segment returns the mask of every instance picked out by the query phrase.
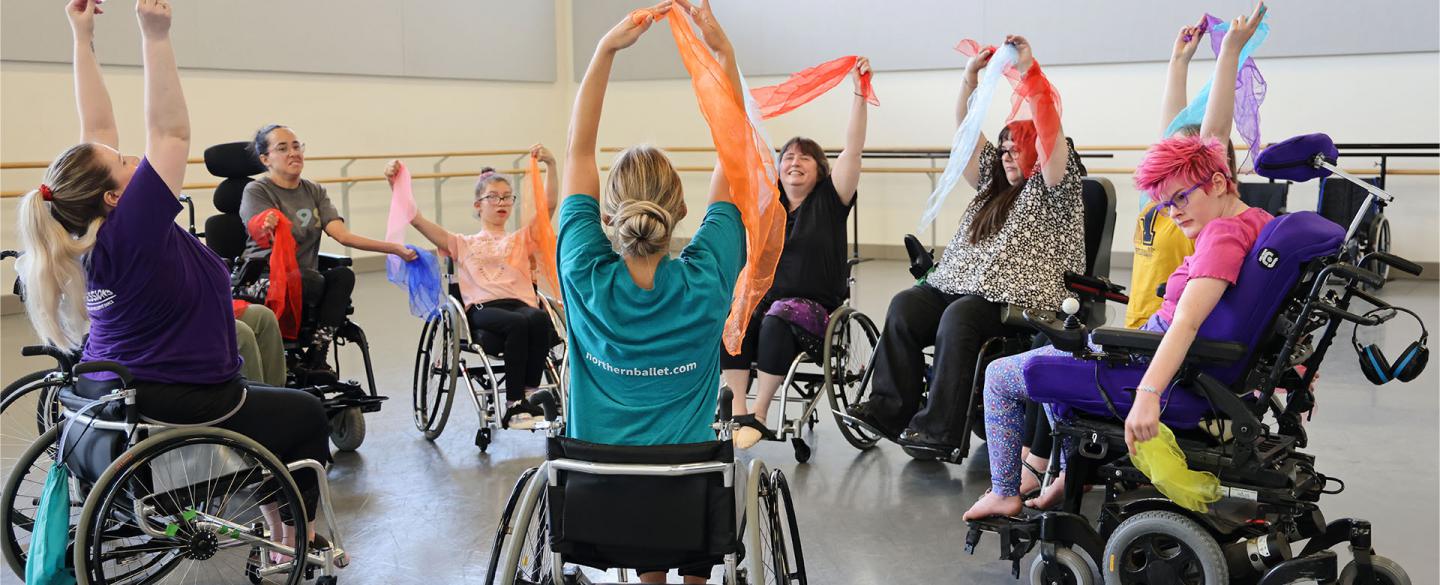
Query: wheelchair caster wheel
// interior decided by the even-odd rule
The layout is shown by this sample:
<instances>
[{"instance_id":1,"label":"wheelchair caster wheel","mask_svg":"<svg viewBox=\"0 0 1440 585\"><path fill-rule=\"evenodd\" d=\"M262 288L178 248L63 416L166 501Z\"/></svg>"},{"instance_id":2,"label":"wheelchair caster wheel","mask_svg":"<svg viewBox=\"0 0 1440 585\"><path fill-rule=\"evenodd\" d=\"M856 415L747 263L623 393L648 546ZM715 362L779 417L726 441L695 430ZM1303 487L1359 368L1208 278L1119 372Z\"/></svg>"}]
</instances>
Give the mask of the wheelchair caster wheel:
<instances>
[{"instance_id":1,"label":"wheelchair caster wheel","mask_svg":"<svg viewBox=\"0 0 1440 585\"><path fill-rule=\"evenodd\" d=\"M347 407L331 419L331 440L337 449L343 451L355 451L363 444L366 434L366 423L363 413L359 407Z\"/></svg>"},{"instance_id":2,"label":"wheelchair caster wheel","mask_svg":"<svg viewBox=\"0 0 1440 585\"><path fill-rule=\"evenodd\" d=\"M260 585L262 578L259 570L260 556L262 553L261 547L252 547L245 568L245 575L248 581L254 585Z\"/></svg>"},{"instance_id":3,"label":"wheelchair caster wheel","mask_svg":"<svg viewBox=\"0 0 1440 585\"><path fill-rule=\"evenodd\" d=\"M315 577L315 569L313 566L307 565L304 570L304 580L313 580Z\"/></svg>"},{"instance_id":4,"label":"wheelchair caster wheel","mask_svg":"<svg viewBox=\"0 0 1440 585\"><path fill-rule=\"evenodd\" d=\"M492 433L490 428L482 428L477 431L475 438L475 445L479 448L482 453L486 452L492 440Z\"/></svg>"},{"instance_id":5,"label":"wheelchair caster wheel","mask_svg":"<svg viewBox=\"0 0 1440 585\"><path fill-rule=\"evenodd\" d=\"M805 443L803 439L797 438L793 438L792 442L794 449L794 454L795 458L798 463L804 463L808 462L812 454L811 448Z\"/></svg>"},{"instance_id":6,"label":"wheelchair caster wheel","mask_svg":"<svg viewBox=\"0 0 1440 585\"><path fill-rule=\"evenodd\" d=\"M1383 556L1375 555L1370 558L1375 581L1376 585L1411 585L1411 579L1399 564ZM1352 585L1358 582L1359 568L1353 560L1343 568L1337 583L1341 585Z\"/></svg>"},{"instance_id":7,"label":"wheelchair caster wheel","mask_svg":"<svg viewBox=\"0 0 1440 585\"><path fill-rule=\"evenodd\" d=\"M328 576L323 576L316 580L316 585L337 585L338 581L338 577L330 575L326 575Z\"/></svg>"}]
</instances>

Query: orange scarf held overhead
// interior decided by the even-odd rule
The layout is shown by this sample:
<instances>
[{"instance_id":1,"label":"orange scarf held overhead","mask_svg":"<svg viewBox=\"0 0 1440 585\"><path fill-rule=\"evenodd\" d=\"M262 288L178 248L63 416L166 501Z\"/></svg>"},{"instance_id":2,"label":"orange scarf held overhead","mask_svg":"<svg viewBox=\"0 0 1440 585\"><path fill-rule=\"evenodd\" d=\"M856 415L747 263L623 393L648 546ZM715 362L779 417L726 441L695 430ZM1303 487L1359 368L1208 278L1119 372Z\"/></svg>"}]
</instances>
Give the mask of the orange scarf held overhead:
<instances>
[{"instance_id":1,"label":"orange scarf held overhead","mask_svg":"<svg viewBox=\"0 0 1440 585\"><path fill-rule=\"evenodd\" d=\"M858 56L851 55L814 66L794 74L780 84L755 88L750 93L757 103L763 119L771 119L795 109L817 98L837 85L854 69ZM872 86L872 72L866 72L860 78L860 92L869 104L879 106L879 101Z\"/></svg>"},{"instance_id":2,"label":"orange scarf held overhead","mask_svg":"<svg viewBox=\"0 0 1440 585\"><path fill-rule=\"evenodd\" d=\"M253 216L246 226L249 234L259 247L270 249L269 264L269 285L265 303L277 316L282 336L286 339L296 339L299 330L303 288L297 256L297 245L292 233L291 222L277 209L272 208ZM266 218L273 216L277 218L273 240L263 229Z\"/></svg>"},{"instance_id":3,"label":"orange scarf held overhead","mask_svg":"<svg viewBox=\"0 0 1440 585\"><path fill-rule=\"evenodd\" d=\"M560 293L557 260L557 235L552 222L547 195L540 171L538 157L531 155L528 171L535 203L535 215L531 220L528 230L531 245L540 258L542 272L550 293L557 298ZM550 180L558 180L557 176Z\"/></svg>"},{"instance_id":4,"label":"orange scarf held overhead","mask_svg":"<svg viewBox=\"0 0 1440 585\"><path fill-rule=\"evenodd\" d=\"M1047 163L1054 151L1056 141L1062 139L1058 134L1062 112L1061 101L1058 92L1045 76L1038 61L1034 61L1024 76L1012 67L1004 73L1011 83L1015 93L1012 99L1012 109L1006 121L1007 126L1020 116L1022 107L1028 106L1028 117L1033 118L1035 130L1038 136L1038 159ZM972 58L984 49L996 50L994 45L982 47L973 39L963 39L954 49Z\"/></svg>"},{"instance_id":5,"label":"orange scarf held overhead","mask_svg":"<svg viewBox=\"0 0 1440 585\"><path fill-rule=\"evenodd\" d=\"M773 156L756 126L750 120L725 70L703 42L697 38L679 4L672 4L668 17L678 51L691 78L700 108L709 126L721 168L729 183L733 202L740 210L747 237L747 261L739 276L723 336L724 347L732 356L739 353L751 314L771 285L783 245L786 216L780 206ZM641 9L631 12L632 20L641 24L648 15L658 19L668 15Z\"/></svg>"}]
</instances>

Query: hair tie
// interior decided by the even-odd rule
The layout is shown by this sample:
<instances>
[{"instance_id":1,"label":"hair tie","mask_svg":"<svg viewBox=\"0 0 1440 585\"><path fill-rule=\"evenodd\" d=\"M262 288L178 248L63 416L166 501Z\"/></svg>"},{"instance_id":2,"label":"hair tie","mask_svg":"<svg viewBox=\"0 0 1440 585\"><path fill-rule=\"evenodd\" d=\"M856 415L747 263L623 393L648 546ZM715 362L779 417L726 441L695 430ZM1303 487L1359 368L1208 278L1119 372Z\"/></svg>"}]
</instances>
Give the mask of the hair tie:
<instances>
[{"instance_id":1,"label":"hair tie","mask_svg":"<svg viewBox=\"0 0 1440 585\"><path fill-rule=\"evenodd\" d=\"M42 183L39 187L39 192L43 200L49 202L53 202L53 192L49 186Z\"/></svg>"}]
</instances>

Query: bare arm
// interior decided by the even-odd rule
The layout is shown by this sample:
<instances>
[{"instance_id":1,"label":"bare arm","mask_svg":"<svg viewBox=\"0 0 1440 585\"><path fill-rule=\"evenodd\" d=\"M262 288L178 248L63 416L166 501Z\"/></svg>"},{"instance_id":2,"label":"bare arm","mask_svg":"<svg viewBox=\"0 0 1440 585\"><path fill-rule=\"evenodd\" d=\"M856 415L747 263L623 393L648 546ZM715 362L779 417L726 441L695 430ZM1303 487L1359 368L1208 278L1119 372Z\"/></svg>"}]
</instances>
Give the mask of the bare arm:
<instances>
[{"instance_id":1,"label":"bare arm","mask_svg":"<svg viewBox=\"0 0 1440 585\"><path fill-rule=\"evenodd\" d=\"M1174 321L1166 332L1142 378L1140 386L1165 391L1183 363L1184 359L1195 339L1201 325L1211 313L1230 284L1222 279L1202 277L1193 279L1188 282L1177 305ZM1130 452L1134 453L1134 444L1153 438L1158 432L1161 396L1155 393L1141 391L1136 393L1135 403L1126 421L1126 439Z\"/></svg>"},{"instance_id":2,"label":"bare arm","mask_svg":"<svg viewBox=\"0 0 1440 585\"><path fill-rule=\"evenodd\" d=\"M1222 42L1221 52L1217 59L1211 94L1208 99L1201 130L1203 136L1212 137L1224 142L1229 139L1234 117L1235 94L1240 53L1244 46L1256 32L1266 9L1263 2L1258 4L1250 17L1239 16L1231 22L1230 29Z\"/></svg>"},{"instance_id":3,"label":"bare arm","mask_svg":"<svg viewBox=\"0 0 1440 585\"><path fill-rule=\"evenodd\" d=\"M532 146L532 156L536 157L538 161L546 166L545 191L544 195L547 202L547 208L552 216L556 211L559 196L560 178L556 159L550 151L540 144Z\"/></svg>"},{"instance_id":4,"label":"bare arm","mask_svg":"<svg viewBox=\"0 0 1440 585\"><path fill-rule=\"evenodd\" d=\"M415 259L416 255L414 251L399 244L377 240L358 235L350 231L343 220L335 219L326 224L324 228L325 233L345 247L400 256L407 261Z\"/></svg>"},{"instance_id":5,"label":"bare arm","mask_svg":"<svg viewBox=\"0 0 1440 585\"><path fill-rule=\"evenodd\" d=\"M182 89L169 32L171 17L171 6L162 0L138 0L136 9L141 28L144 65L146 136L146 156L157 173L176 194L181 191L189 154L190 130L188 111Z\"/></svg>"},{"instance_id":6,"label":"bare arm","mask_svg":"<svg viewBox=\"0 0 1440 585\"><path fill-rule=\"evenodd\" d=\"M869 73L870 67L868 59L861 57L857 62L852 75L854 93L849 120L847 127L844 148L837 159L832 175L834 185L842 203L848 205L852 202L857 191L862 165L862 155L866 138L868 119L868 104L865 97L860 90L862 75Z\"/></svg>"},{"instance_id":7,"label":"bare arm","mask_svg":"<svg viewBox=\"0 0 1440 585\"><path fill-rule=\"evenodd\" d=\"M1162 101L1162 118L1160 127L1163 133L1186 106L1187 79L1189 66L1204 34L1200 26L1185 26L1178 32L1167 71L1167 78Z\"/></svg>"},{"instance_id":8,"label":"bare arm","mask_svg":"<svg viewBox=\"0 0 1440 585\"><path fill-rule=\"evenodd\" d=\"M978 85L978 73L986 66L995 52L987 48L980 51L967 65L956 105L956 126L961 125L968 112L968 102ZM980 180L980 170L978 164L979 156L972 156L962 173L967 183L973 188L978 188ZM988 141L983 132L978 135L975 153Z\"/></svg>"},{"instance_id":9,"label":"bare arm","mask_svg":"<svg viewBox=\"0 0 1440 585\"><path fill-rule=\"evenodd\" d=\"M102 12L93 0L75 0L67 3L67 14L71 24L74 41L73 54L73 70L76 100L82 133L80 138L82 142L99 143L118 149L118 132L112 105L94 49L94 16Z\"/></svg>"},{"instance_id":10,"label":"bare arm","mask_svg":"<svg viewBox=\"0 0 1440 585\"><path fill-rule=\"evenodd\" d=\"M449 245L454 235L443 227L424 217L418 213L411 220L410 225L414 227L442 253L453 256L453 252L449 250Z\"/></svg>"}]
</instances>

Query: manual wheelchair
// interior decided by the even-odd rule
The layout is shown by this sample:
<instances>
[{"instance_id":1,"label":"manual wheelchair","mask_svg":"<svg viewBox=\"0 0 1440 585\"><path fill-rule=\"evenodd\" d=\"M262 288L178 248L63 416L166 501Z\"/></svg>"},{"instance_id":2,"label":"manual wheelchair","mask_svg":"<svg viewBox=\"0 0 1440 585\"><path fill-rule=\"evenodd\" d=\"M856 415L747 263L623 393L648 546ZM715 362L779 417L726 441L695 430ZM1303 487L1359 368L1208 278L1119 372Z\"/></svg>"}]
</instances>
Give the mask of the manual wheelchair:
<instances>
[{"instance_id":1,"label":"manual wheelchair","mask_svg":"<svg viewBox=\"0 0 1440 585\"><path fill-rule=\"evenodd\" d=\"M1106 318L1104 304L1107 300L1122 303L1128 302L1122 287L1109 282L1109 252L1113 236L1116 202L1114 187L1106 178L1085 177L1082 182L1083 223L1086 265L1086 274L1066 273L1066 288L1081 298L1082 317L1092 325L1104 324ZM956 421L964 427L951 433L961 439L961 444L942 449L901 443L902 449L914 459L958 463L969 455L972 437L984 440L983 402L982 398L985 368L996 359L1031 349L1035 344L1036 330L1023 318L1024 308L1004 304L1001 310L1006 332L982 343L962 422ZM856 448L863 450L873 447L882 438L899 443L896 437L889 437L847 413L847 408L866 399L873 370L873 350L862 364L845 363L847 369L837 372L834 378L843 382L827 386L834 416L843 436ZM922 281L935 265L933 251L925 249L914 236L907 236L905 243L911 264L910 273ZM934 357L932 348L925 350L926 372L931 370ZM862 314L854 313L868 325L872 321ZM871 338L871 349L878 344L877 336ZM929 385L929 374L924 382Z\"/></svg>"},{"instance_id":2,"label":"manual wheelchair","mask_svg":"<svg viewBox=\"0 0 1440 585\"><path fill-rule=\"evenodd\" d=\"M1048 315L1030 314L1030 319L1067 355L1035 357L1023 371L1031 399L1051 404L1058 418L1054 433L1066 440L1069 465L1062 509L1018 518L994 517L970 522L965 546L971 553L986 532L998 535L1001 559L1010 561L1018 578L1024 556L1039 547L1028 573L1033 583L1089 584L1102 575L1107 584L1287 584L1297 582L1398 585L1411 583L1402 567L1372 550L1370 522L1348 518L1327 522L1317 503L1322 496L1344 491L1344 482L1317 470L1316 457L1301 452L1309 440L1301 419L1315 404L1311 385L1340 325L1347 322L1363 326L1379 325L1397 314L1389 304L1365 292L1383 277L1360 266L1382 264L1418 275L1419 265L1382 251L1360 255L1347 243L1362 224L1359 214L1348 232L1316 213L1298 211L1268 222L1247 256L1238 279L1203 324L1166 396L1160 420L1173 430L1190 469L1211 473L1219 479L1218 498L1203 513L1184 508L1163 495L1133 464L1125 450L1123 414L1163 334L1103 327L1090 332L1076 319L1063 323ZM1105 497L1094 523L1080 515L1084 484L1103 484ZM1333 546L1346 543L1354 559L1341 570ZM1362 208L1390 201L1389 195L1375 189ZM1312 164L1342 176L1330 154ZM1078 380L1094 384L1096 392L1077 396L1073 391ZM1356 298L1378 309L1361 314L1349 307ZM1267 159L1263 154L1256 167L1265 175ZM1052 455L1052 467L1062 455L1058 448ZM1312 155L1300 157L1309 168ZM1291 544L1306 541L1298 551Z\"/></svg>"},{"instance_id":3,"label":"manual wheelchair","mask_svg":"<svg viewBox=\"0 0 1440 585\"><path fill-rule=\"evenodd\" d=\"M208 424L171 426L141 422L130 375L124 367L110 362L84 362L63 373L68 383L83 374L106 372L119 376L120 388L94 401L71 393L67 385L57 396L61 421L45 430L8 469L0 509L0 524L5 527L4 557L13 571L22 576L41 499L41 489L60 452L70 470L71 552L76 576L80 584L101 583L283 583L294 585L310 578L323 585L337 583L336 569L349 564L335 525L325 467L312 459L286 465L253 439ZM290 473L304 469L317 475L318 499L329 536L328 546L317 550L303 537L308 526L305 503ZM282 545L263 523L259 507L262 502L275 503L281 514L291 518L299 538L295 547ZM269 553L291 557L276 563Z\"/></svg>"},{"instance_id":4,"label":"manual wheelchair","mask_svg":"<svg viewBox=\"0 0 1440 585\"><path fill-rule=\"evenodd\" d=\"M360 326L347 317L346 322L333 330L317 326L311 315L304 315L297 340L286 340L287 386L306 390L318 395L330 416L332 441L339 450L350 451L358 449L366 435L365 413L378 412L386 398L378 393L366 334ZM266 172L246 141L210 146L204 153L205 165L211 174L224 179L215 189L214 204L220 214L207 218L204 233L206 244L232 267L232 283L235 298L263 305L268 289L268 261L242 259L248 235L239 213L244 188L256 174ZM330 369L317 371L299 367L315 335L331 336ZM364 384L341 377L341 347L351 343L360 351L364 373ZM352 258L321 253L319 264L321 270L352 265ZM355 311L352 306L347 309L347 316Z\"/></svg>"},{"instance_id":5,"label":"manual wheelchair","mask_svg":"<svg viewBox=\"0 0 1440 585\"><path fill-rule=\"evenodd\" d=\"M564 420L557 417L554 398L544 389L531 399L546 410L547 461L522 473L502 513L485 582L490 585L587 583L578 566L619 570L623 583L627 569L659 570L698 565L723 567L723 583L730 585L749 583L807 584L798 526L786 477L780 470L770 470L758 459L745 466L734 459L730 410L732 394L727 388L721 392L716 427L718 441L680 445L638 446L601 445L561 437Z\"/></svg>"},{"instance_id":6,"label":"manual wheelchair","mask_svg":"<svg viewBox=\"0 0 1440 585\"><path fill-rule=\"evenodd\" d=\"M457 286L450 282L454 271L454 261L447 261L446 289L450 292L435 314L427 318L422 328L416 355L412 383L412 403L416 427L427 440L434 440L441 435L449 419L455 394L462 379L480 419L480 428L476 431L475 444L484 453L493 439L493 432L507 427L510 413L505 412L505 382L506 368L503 355L486 351L480 339L473 337ZM537 290L540 306L548 315L556 336L548 354L540 388L554 391L560 404L566 404L567 390L563 381L567 371L564 320L559 303ZM476 363L472 365L467 355L472 356Z\"/></svg>"}]
</instances>

